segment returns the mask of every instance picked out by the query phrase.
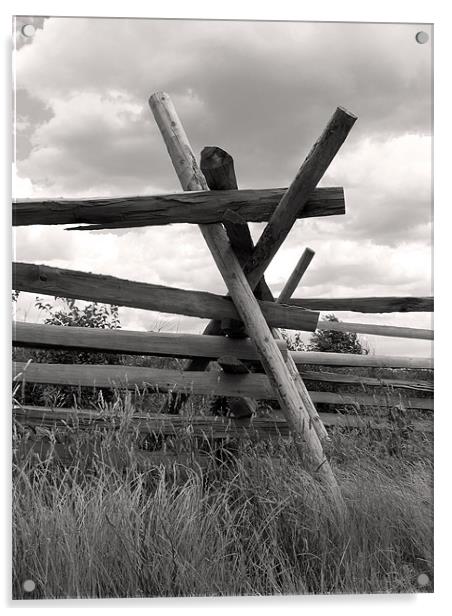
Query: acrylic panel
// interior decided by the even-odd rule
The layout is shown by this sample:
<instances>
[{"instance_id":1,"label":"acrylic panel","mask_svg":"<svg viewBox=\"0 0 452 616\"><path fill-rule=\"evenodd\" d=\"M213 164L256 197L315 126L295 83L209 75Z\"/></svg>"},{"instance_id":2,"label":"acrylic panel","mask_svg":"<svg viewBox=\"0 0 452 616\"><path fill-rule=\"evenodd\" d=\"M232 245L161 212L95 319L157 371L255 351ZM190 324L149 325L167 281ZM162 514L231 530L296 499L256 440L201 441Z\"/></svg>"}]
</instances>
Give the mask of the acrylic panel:
<instances>
[{"instance_id":1,"label":"acrylic panel","mask_svg":"<svg viewBox=\"0 0 452 616\"><path fill-rule=\"evenodd\" d=\"M433 24L243 21L15 16L13 21L14 133L13 188L13 599L406 593L433 592L433 498L432 82Z\"/></svg>"}]
</instances>

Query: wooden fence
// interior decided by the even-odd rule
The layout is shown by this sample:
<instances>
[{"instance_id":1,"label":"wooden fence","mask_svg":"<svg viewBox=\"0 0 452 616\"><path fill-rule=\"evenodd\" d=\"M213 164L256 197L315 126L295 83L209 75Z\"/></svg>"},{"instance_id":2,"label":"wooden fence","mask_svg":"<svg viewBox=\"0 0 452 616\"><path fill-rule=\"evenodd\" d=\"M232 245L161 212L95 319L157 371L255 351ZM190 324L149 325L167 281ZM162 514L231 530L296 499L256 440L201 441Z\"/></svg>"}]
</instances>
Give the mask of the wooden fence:
<instances>
[{"instance_id":1,"label":"wooden fence","mask_svg":"<svg viewBox=\"0 0 452 616\"><path fill-rule=\"evenodd\" d=\"M291 298L314 253L306 251L277 301L264 281L264 272L297 219L345 214L344 189L316 187L357 118L339 107L288 189L238 190L231 156L218 148L203 149L200 172L182 127L167 94L157 93L149 101L185 193L169 195L112 199L69 200L28 200L13 203L13 225L76 225L71 232L185 223L198 224L229 290L228 297L35 264L13 263L13 286L15 290L212 319L203 335L162 333L68 327L14 322L13 343L15 347L61 349L190 359L183 369L175 370L127 366L15 363L13 369L14 381L89 387L113 387L171 393L161 414L132 417L132 426L143 432L173 433L189 427L197 434L208 433L216 437L250 435L257 438L293 433L299 449L308 451L314 472L331 490L340 507L341 497L321 444L329 438L324 426L363 427L392 427L387 417L367 418L361 411L366 406L433 411L432 384L428 379L410 376L411 370L432 370L432 359L289 351L278 328L311 332L322 329L385 336L432 340L432 330L357 323L319 321L319 311L390 312L432 312L432 297ZM12 410L20 423L60 426L114 425L115 418L85 410L43 408L17 405ZM191 393L240 399L232 417L187 417L176 414ZM282 415L269 418L254 416L255 400L278 400ZM341 367L404 369L404 375L384 376L340 372ZM367 388L359 393L316 391L318 382ZM316 411L318 403L360 409L361 416ZM267 226L255 247L252 243L247 221L267 221ZM431 431L431 419L416 417L412 429ZM312 370L314 365L334 367L338 371ZM206 370L212 360L218 362L220 370Z\"/></svg>"}]
</instances>

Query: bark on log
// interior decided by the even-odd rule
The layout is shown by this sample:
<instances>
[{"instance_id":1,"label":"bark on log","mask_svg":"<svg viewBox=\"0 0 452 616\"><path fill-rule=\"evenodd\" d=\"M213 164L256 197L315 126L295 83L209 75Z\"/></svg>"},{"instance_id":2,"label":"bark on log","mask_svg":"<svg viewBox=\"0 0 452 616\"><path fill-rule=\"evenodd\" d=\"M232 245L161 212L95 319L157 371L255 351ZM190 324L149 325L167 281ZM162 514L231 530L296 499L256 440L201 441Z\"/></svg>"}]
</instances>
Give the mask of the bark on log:
<instances>
[{"instance_id":1,"label":"bark on log","mask_svg":"<svg viewBox=\"0 0 452 616\"><path fill-rule=\"evenodd\" d=\"M164 225L178 223L209 224L221 222L227 209L236 211L246 220L252 222L268 221L285 192L284 188L266 189L226 190L218 193L206 191L152 196L73 200L30 200L13 202L13 226L42 225L85 224L75 229L88 230ZM340 186L330 188L318 188L311 194L305 207L299 214L300 218L318 217L345 214L344 192Z\"/></svg>"}]
</instances>

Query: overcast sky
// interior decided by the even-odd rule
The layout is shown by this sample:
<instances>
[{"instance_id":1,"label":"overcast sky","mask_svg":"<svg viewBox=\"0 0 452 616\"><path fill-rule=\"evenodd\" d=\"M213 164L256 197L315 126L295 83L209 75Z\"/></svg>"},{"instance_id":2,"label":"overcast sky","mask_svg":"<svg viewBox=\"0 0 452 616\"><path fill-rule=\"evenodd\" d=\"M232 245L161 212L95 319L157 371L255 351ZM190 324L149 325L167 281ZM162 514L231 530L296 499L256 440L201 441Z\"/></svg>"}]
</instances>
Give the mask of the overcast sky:
<instances>
[{"instance_id":1,"label":"overcast sky","mask_svg":"<svg viewBox=\"0 0 452 616\"><path fill-rule=\"evenodd\" d=\"M197 156L205 145L220 145L234 157L239 188L288 187L306 155L337 106L344 106L359 118L320 185L345 187L346 215L298 221L268 270L267 279L276 296L307 245L315 250L315 256L295 297L330 297L394 295L432 295L432 207L431 186L432 79L431 42L419 45L414 38L419 29L432 34L430 27L412 25L61 18L35 19L36 33L27 39L20 30L31 18L17 20L15 67L16 89L16 166L15 197L96 197L175 192L181 189L147 103L150 93L165 89L171 96ZM227 292L197 226L179 225L112 232L68 232L60 227L17 228L15 235L15 260L114 275L159 284L223 293ZM128 309L119 310L123 328L201 331L204 323L200 320ZM430 355L430 342L368 337L369 345L376 353ZM370 315L336 313L343 320L425 327L432 327L430 314ZM32 295L22 294L16 318L36 321ZM256 240L264 226L255 224L251 227Z\"/></svg>"}]
</instances>

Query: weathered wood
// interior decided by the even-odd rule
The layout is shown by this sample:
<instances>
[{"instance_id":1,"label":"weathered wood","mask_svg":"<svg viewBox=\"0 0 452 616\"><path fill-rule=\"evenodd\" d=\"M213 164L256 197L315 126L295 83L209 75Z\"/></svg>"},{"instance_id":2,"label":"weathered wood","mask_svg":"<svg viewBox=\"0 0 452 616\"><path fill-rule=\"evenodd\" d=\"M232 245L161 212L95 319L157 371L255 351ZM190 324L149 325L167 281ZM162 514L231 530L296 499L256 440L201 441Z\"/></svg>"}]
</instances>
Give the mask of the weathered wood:
<instances>
[{"instance_id":1,"label":"weathered wood","mask_svg":"<svg viewBox=\"0 0 452 616\"><path fill-rule=\"evenodd\" d=\"M237 213L230 210L225 215L224 224L232 248L237 256L242 267L254 252L254 245L248 225ZM201 168L204 172L203 163L211 182L215 183L215 168L220 166L220 185L225 186L226 181L231 182L231 186L237 186L232 157L221 148L211 149L201 157L202 164ZM310 418L311 423L321 441L328 441L327 431L321 422L315 407L293 361L290 357L285 357L286 365ZM307 268L312 257L308 252L292 277L289 288L283 290L281 301L289 297L296 277L297 279L296 287L303 273ZM254 291L257 298L274 301L272 293L265 281L263 276ZM245 330L242 323L230 321L227 329L222 321L222 329L231 335L236 336ZM272 328L272 334L277 341L283 341L281 331ZM209 183L209 188L213 187Z\"/></svg>"},{"instance_id":2,"label":"weathered wood","mask_svg":"<svg viewBox=\"0 0 452 616\"><path fill-rule=\"evenodd\" d=\"M277 300L277 303L284 304L289 303L293 294L300 282L302 277L306 271L315 254L313 250L309 248L306 248L300 258L286 283L285 284Z\"/></svg>"},{"instance_id":3,"label":"weathered wood","mask_svg":"<svg viewBox=\"0 0 452 616\"><path fill-rule=\"evenodd\" d=\"M207 292L191 291L151 284L131 281L110 276L94 274L34 264L13 263L13 286L15 290L32 292L49 295L101 302L116 305L204 318L222 319L226 318L241 319L231 299ZM271 302L260 302L260 307L264 316L272 326L309 331L314 331L317 325L319 313L309 311L293 306L276 305Z\"/></svg>"},{"instance_id":4,"label":"weathered wood","mask_svg":"<svg viewBox=\"0 0 452 616\"><path fill-rule=\"evenodd\" d=\"M289 425L283 417L257 417L239 420L231 418L199 416L173 416L162 414L153 415L147 414L141 415L135 414L126 418L122 415L104 414L94 411L78 409L37 407L33 406L13 406L13 417L22 424L27 426L66 429L68 425L81 429L117 429L118 425L128 424L131 430L143 434L157 434L176 436L187 432L196 437L204 437L216 439L227 438L241 438L262 439L281 436L286 437L291 434ZM324 424L331 427L373 429L394 429L397 425L383 418L379 419L371 417L321 412L320 416ZM433 432L433 421L427 420L407 421L407 427L415 431Z\"/></svg>"},{"instance_id":5,"label":"weathered wood","mask_svg":"<svg viewBox=\"0 0 452 616\"><path fill-rule=\"evenodd\" d=\"M138 332L127 330L103 330L95 328L84 328L25 323L16 321L13 325L13 344L20 347L81 349L85 351L117 353L136 355L149 355L185 358L192 355L204 363L206 357L210 362L225 354L232 354L242 360L259 362L259 356L253 343L249 340L233 340L220 336L201 336L193 334L180 334L157 332ZM433 370L433 358L392 356L292 351L290 355L298 365L313 365L392 368L424 369ZM283 355L287 354L287 344L283 341L276 341Z\"/></svg>"},{"instance_id":6,"label":"weathered wood","mask_svg":"<svg viewBox=\"0 0 452 616\"><path fill-rule=\"evenodd\" d=\"M319 321L317 329L324 331L334 331L391 337L430 340L433 340L434 334L433 330L426 329L395 326L391 326L371 324L339 322L325 320Z\"/></svg>"},{"instance_id":7,"label":"weathered wood","mask_svg":"<svg viewBox=\"0 0 452 616\"><path fill-rule=\"evenodd\" d=\"M275 210L257 243L252 255L246 264L244 270L252 290L256 286L287 235L295 223L298 213L303 210L311 193L315 188L347 137L357 118L346 110L338 107L323 132L307 156L291 185L286 192Z\"/></svg>"},{"instance_id":8,"label":"weathered wood","mask_svg":"<svg viewBox=\"0 0 452 616\"><path fill-rule=\"evenodd\" d=\"M318 476L329 490L339 512L344 513L344 504L339 487L321 445L316 432L312 429L307 411L289 374L282 356L274 340L256 299L237 258L228 241L224 227L218 225L200 225L200 229L250 337L256 345L262 363L287 420L296 436L296 445L302 458L307 454L313 473ZM158 92L150 97L149 103L166 145L177 174L184 190L198 190L207 188L207 184L197 164L187 137L169 97L166 93ZM253 377L255 375L243 375L242 377L234 376L235 380ZM256 286L262 276L262 272L253 288Z\"/></svg>"},{"instance_id":9,"label":"weathered wood","mask_svg":"<svg viewBox=\"0 0 452 616\"><path fill-rule=\"evenodd\" d=\"M24 200L13 202L13 226L37 225L86 224L75 229L87 230L164 225L177 223L208 224L221 222L226 211L230 209L239 212L244 219L251 222L263 222L269 219L285 192L284 188L268 189L226 190L220 193L200 192L181 193L162 195L96 199L56 200ZM300 218L318 217L345 214L345 206L343 188L339 187L318 188L311 194L305 207L299 214Z\"/></svg>"},{"instance_id":10,"label":"weathered wood","mask_svg":"<svg viewBox=\"0 0 452 616\"><path fill-rule=\"evenodd\" d=\"M232 157L222 149L215 147L204 147L201 153L201 169L206 179L209 190L237 190L237 182ZM242 247L243 241L242 237L245 232L246 223L234 212L228 210L224 221L225 228L234 251L242 266L249 254L243 254ZM231 319L223 319L219 321L211 321L204 331L204 335L209 335L213 332L227 334L233 337L244 337L246 333L242 322ZM249 398L229 400L229 408L233 407L233 411L236 416L248 416L253 414L257 407L256 403ZM165 400L160 411L177 414L185 403L188 397L187 395L174 395ZM185 365L183 370L202 370L207 369L209 361L202 362L198 359L191 359ZM215 400L211 406L211 411L215 413L222 412L224 407L223 401ZM226 220L228 214L233 214L239 219L239 223ZM259 297L259 292L255 292L256 297Z\"/></svg>"},{"instance_id":11,"label":"weathered wood","mask_svg":"<svg viewBox=\"0 0 452 616\"><path fill-rule=\"evenodd\" d=\"M232 157L225 151L218 147L204 147L201 153L200 168L206 180L209 190L215 190L238 189L237 181ZM246 250L248 229L247 224L239 215L228 209L222 221L233 250L242 268L249 255ZM223 334L233 337L247 337L243 322L229 319L223 319L221 323L221 327ZM259 292L255 292L255 296L259 299L261 299ZM236 220L231 219L231 215L236 216Z\"/></svg>"},{"instance_id":12,"label":"weathered wood","mask_svg":"<svg viewBox=\"0 0 452 616\"><path fill-rule=\"evenodd\" d=\"M55 325L35 324L26 322L14 321L12 329L12 341L14 346L34 348L54 348L80 350L88 352L102 352L132 355L145 355L184 358L192 356L214 360L226 355L233 355L239 359L246 360L259 361L259 356L253 343L249 339L233 340L220 336L202 336L195 334L187 334L156 332L148 332L125 330L105 330L97 328L75 327L67 327ZM278 346L283 354L287 354L287 345L285 341L279 341Z\"/></svg>"},{"instance_id":13,"label":"weathered wood","mask_svg":"<svg viewBox=\"0 0 452 616\"><path fill-rule=\"evenodd\" d=\"M294 351L289 353L297 365L323 365L328 366L363 367L396 368L432 370L434 365L433 358L429 357L386 356L384 355L362 355L342 353L316 352Z\"/></svg>"},{"instance_id":14,"label":"weathered wood","mask_svg":"<svg viewBox=\"0 0 452 616\"><path fill-rule=\"evenodd\" d=\"M232 355L223 355L217 359L217 362L222 369L226 372L230 374L248 374L251 372L247 366L242 362Z\"/></svg>"},{"instance_id":15,"label":"weathered wood","mask_svg":"<svg viewBox=\"0 0 452 616\"><path fill-rule=\"evenodd\" d=\"M233 375L222 372L183 372L174 370L108 365L58 364L33 363L13 362L13 377L15 381L23 381L33 383L90 387L115 387L119 389L145 389L150 392L161 393L180 391L184 393L230 397L249 397L264 400L280 399L272 381L264 374L253 374ZM398 406L402 400L405 407L417 409L433 409L433 400L429 398L409 398L399 395L377 395L338 393L310 391L311 400L318 403L381 406Z\"/></svg>"},{"instance_id":16,"label":"weathered wood","mask_svg":"<svg viewBox=\"0 0 452 616\"><path fill-rule=\"evenodd\" d=\"M295 178L278 205L252 253L245 264L244 269L250 287L253 291L259 283L266 269L295 222L298 212L303 209L310 194L315 188L344 141L356 120L356 116L338 107L333 115L318 141L314 145L305 160ZM293 362L289 356L286 367L296 387L298 396L305 407L318 437L321 432L325 433L312 402Z\"/></svg>"},{"instance_id":17,"label":"weathered wood","mask_svg":"<svg viewBox=\"0 0 452 616\"><path fill-rule=\"evenodd\" d=\"M323 371L319 372L301 370L300 374L303 379L311 381L328 382L356 385L363 385L367 386L399 388L413 390L424 391L432 393L434 389L433 381L421 380L410 380L391 378L382 378L368 377L363 375L347 374L332 372L327 372Z\"/></svg>"},{"instance_id":18,"label":"weathered wood","mask_svg":"<svg viewBox=\"0 0 452 616\"><path fill-rule=\"evenodd\" d=\"M413 312L434 312L434 297L365 297L363 298L292 298L287 303L309 309L327 312L342 311L347 311L367 313Z\"/></svg>"}]
</instances>

